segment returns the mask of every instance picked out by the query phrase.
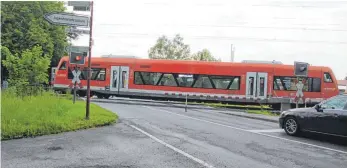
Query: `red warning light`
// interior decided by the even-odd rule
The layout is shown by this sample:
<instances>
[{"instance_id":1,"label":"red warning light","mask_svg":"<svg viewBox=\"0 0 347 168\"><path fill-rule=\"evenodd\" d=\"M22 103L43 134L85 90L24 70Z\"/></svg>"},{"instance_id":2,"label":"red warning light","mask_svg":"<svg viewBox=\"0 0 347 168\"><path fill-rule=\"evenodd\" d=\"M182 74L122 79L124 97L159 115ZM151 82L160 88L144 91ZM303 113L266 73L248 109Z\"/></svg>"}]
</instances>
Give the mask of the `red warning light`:
<instances>
[{"instance_id":1,"label":"red warning light","mask_svg":"<svg viewBox=\"0 0 347 168\"><path fill-rule=\"evenodd\" d=\"M81 56L76 56L76 58L74 58L78 61L81 60Z\"/></svg>"}]
</instances>

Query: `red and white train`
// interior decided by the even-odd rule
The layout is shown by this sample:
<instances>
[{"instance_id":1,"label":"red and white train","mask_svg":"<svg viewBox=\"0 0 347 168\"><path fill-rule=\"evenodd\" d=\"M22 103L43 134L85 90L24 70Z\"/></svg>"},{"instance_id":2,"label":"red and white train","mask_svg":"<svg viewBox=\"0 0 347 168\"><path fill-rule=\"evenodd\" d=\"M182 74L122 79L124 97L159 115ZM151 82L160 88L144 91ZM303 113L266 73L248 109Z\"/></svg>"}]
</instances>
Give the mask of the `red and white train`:
<instances>
[{"instance_id":1,"label":"red and white train","mask_svg":"<svg viewBox=\"0 0 347 168\"><path fill-rule=\"evenodd\" d=\"M294 103L294 99L296 94L296 82L297 78L294 75L294 65L289 65L266 63L252 63L246 62L240 63L218 62L187 61L169 60L158 60L131 58L103 57L92 57L91 68L92 68L91 83L91 94L101 98L108 98L111 96L116 96L137 97L167 99L186 99L186 93L189 100L200 101L209 101L235 103L250 104L257 103L277 105L281 103ZM304 81L304 85L303 92L307 105L313 105L323 100L339 94L337 81L331 68L320 66L309 66L308 76ZM55 90L61 90L68 89L73 77L69 61L69 57L65 56L60 61L54 76L53 86ZM81 82L84 87L77 92L81 96L86 96L86 86L87 68L88 62L86 61L85 65L80 67L83 69L80 78Z\"/></svg>"}]
</instances>

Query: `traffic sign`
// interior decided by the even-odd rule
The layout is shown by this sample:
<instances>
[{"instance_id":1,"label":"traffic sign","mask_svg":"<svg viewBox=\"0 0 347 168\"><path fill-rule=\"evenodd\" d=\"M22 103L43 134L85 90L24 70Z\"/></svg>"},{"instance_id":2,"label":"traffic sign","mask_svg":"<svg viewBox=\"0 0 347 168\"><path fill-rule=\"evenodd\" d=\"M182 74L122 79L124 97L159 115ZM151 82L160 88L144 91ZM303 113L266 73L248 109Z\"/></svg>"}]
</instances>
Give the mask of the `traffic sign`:
<instances>
[{"instance_id":1,"label":"traffic sign","mask_svg":"<svg viewBox=\"0 0 347 168\"><path fill-rule=\"evenodd\" d=\"M73 6L73 11L90 11L90 1L68 1L68 6Z\"/></svg>"},{"instance_id":2,"label":"traffic sign","mask_svg":"<svg viewBox=\"0 0 347 168\"><path fill-rule=\"evenodd\" d=\"M66 13L62 12L60 13L56 13L52 12L54 13L49 13L44 15L44 18L49 22L52 24L59 25L76 26L88 27L89 25L89 16L77 15L70 13Z\"/></svg>"},{"instance_id":3,"label":"traffic sign","mask_svg":"<svg viewBox=\"0 0 347 168\"><path fill-rule=\"evenodd\" d=\"M85 58L87 55L87 53L85 52L77 53L79 52L71 52L70 55L70 64L75 64L84 65L85 63Z\"/></svg>"},{"instance_id":4,"label":"traffic sign","mask_svg":"<svg viewBox=\"0 0 347 168\"><path fill-rule=\"evenodd\" d=\"M90 11L90 7L88 6L73 6L73 11Z\"/></svg>"},{"instance_id":5,"label":"traffic sign","mask_svg":"<svg viewBox=\"0 0 347 168\"><path fill-rule=\"evenodd\" d=\"M90 1L68 1L68 6L74 6L85 7L89 7L90 5Z\"/></svg>"},{"instance_id":6,"label":"traffic sign","mask_svg":"<svg viewBox=\"0 0 347 168\"><path fill-rule=\"evenodd\" d=\"M80 81L79 77L81 73L80 69L79 71L78 69L76 73L76 70L75 70L73 71L72 72L73 76L74 76L72 80L72 83L75 83L75 81L78 85L80 82Z\"/></svg>"},{"instance_id":7,"label":"traffic sign","mask_svg":"<svg viewBox=\"0 0 347 168\"><path fill-rule=\"evenodd\" d=\"M69 46L69 48L70 52L81 53L85 52L89 52L89 47L87 46Z\"/></svg>"},{"instance_id":8,"label":"traffic sign","mask_svg":"<svg viewBox=\"0 0 347 168\"><path fill-rule=\"evenodd\" d=\"M304 62L294 62L294 72L295 76L300 77L306 77L308 76L308 72L309 64Z\"/></svg>"},{"instance_id":9,"label":"traffic sign","mask_svg":"<svg viewBox=\"0 0 347 168\"><path fill-rule=\"evenodd\" d=\"M79 80L81 73L81 71L79 70L72 70L73 77L72 82L69 86L71 89L76 84L81 88L83 88L83 85L81 83L80 78Z\"/></svg>"},{"instance_id":10,"label":"traffic sign","mask_svg":"<svg viewBox=\"0 0 347 168\"><path fill-rule=\"evenodd\" d=\"M67 28L66 31L67 33L71 33L84 34L90 34L90 30L85 30L74 28L76 29L72 28Z\"/></svg>"}]
</instances>

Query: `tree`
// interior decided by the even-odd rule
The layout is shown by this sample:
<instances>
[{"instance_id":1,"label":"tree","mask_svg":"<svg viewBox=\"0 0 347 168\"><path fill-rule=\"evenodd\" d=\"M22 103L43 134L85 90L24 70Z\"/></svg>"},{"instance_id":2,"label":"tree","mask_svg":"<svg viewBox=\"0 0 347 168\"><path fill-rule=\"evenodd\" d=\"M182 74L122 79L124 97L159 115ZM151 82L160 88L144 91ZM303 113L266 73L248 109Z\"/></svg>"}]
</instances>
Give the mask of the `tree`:
<instances>
[{"instance_id":1,"label":"tree","mask_svg":"<svg viewBox=\"0 0 347 168\"><path fill-rule=\"evenodd\" d=\"M198 52L192 55L192 60L203 61L219 61L219 62L222 60L214 58L211 53L208 49L203 49L202 51L198 51Z\"/></svg>"},{"instance_id":2,"label":"tree","mask_svg":"<svg viewBox=\"0 0 347 168\"><path fill-rule=\"evenodd\" d=\"M4 46L15 56L20 56L23 51L30 50L37 45L42 47L42 54L50 58L50 62L52 66L56 66L63 55L64 55L67 44L67 35L65 32L66 26L60 26L52 25L44 19L44 14L51 12L61 12L65 11L64 3L55 1L32 1L28 2L12 1L1 2L1 40L2 46ZM7 69L2 69L3 76L7 76ZM74 34L67 34L73 38L77 38L78 35ZM2 57L2 61L7 58Z\"/></svg>"},{"instance_id":3,"label":"tree","mask_svg":"<svg viewBox=\"0 0 347 168\"><path fill-rule=\"evenodd\" d=\"M20 53L22 54L17 53L13 55L7 47L1 47L1 54L6 56L6 59L2 61L3 65L7 68L9 75L8 81L10 86L15 86L19 92L23 92L26 87L25 86L29 84L39 84L48 82L48 75L45 71L49 68L51 56L43 54L42 47L37 45L31 49L27 49Z\"/></svg>"},{"instance_id":4,"label":"tree","mask_svg":"<svg viewBox=\"0 0 347 168\"><path fill-rule=\"evenodd\" d=\"M154 46L150 48L149 53L149 58L154 59L162 59L181 60L189 60L190 58L190 46L183 43L183 39L178 33L174 38L173 40L168 39L165 35L159 38Z\"/></svg>"}]
</instances>

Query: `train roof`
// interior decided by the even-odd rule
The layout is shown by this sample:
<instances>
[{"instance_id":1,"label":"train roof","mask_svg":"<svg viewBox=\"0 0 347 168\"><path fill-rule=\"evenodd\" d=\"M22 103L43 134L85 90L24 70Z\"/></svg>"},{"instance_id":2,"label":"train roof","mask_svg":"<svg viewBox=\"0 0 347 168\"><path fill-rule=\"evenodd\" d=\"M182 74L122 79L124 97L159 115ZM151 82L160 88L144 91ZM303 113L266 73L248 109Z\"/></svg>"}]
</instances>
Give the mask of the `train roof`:
<instances>
[{"instance_id":1,"label":"train roof","mask_svg":"<svg viewBox=\"0 0 347 168\"><path fill-rule=\"evenodd\" d=\"M120 58L114 57L92 57L92 64L107 63L105 64L124 63L128 63L130 62L140 64L156 64L160 65L171 64L189 65L192 66L197 65L216 66L229 66L237 67L252 66L252 67L256 66L260 68L274 68L289 69L293 69L294 65L295 64L291 65L279 64L278 62L273 64L266 63L246 62L211 62L205 61L183 60L175 60L153 59L140 58L130 57L125 57ZM323 66L310 66L309 69L314 70L321 70L321 68L327 70L331 71L331 68ZM61 59L67 61L68 61L70 57L66 56L65 56ZM88 61L86 59L86 65Z\"/></svg>"}]
</instances>

